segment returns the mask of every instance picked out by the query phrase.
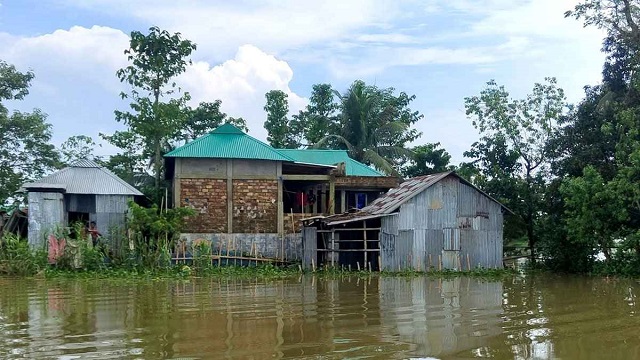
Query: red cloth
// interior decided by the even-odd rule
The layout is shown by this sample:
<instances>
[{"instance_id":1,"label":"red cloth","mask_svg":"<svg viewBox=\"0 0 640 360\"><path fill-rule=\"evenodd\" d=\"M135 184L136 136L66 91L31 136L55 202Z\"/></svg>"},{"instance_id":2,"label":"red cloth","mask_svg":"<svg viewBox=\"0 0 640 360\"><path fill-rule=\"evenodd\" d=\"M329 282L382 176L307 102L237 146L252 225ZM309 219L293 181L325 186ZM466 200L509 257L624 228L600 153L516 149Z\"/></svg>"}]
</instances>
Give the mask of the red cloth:
<instances>
[{"instance_id":1,"label":"red cloth","mask_svg":"<svg viewBox=\"0 0 640 360\"><path fill-rule=\"evenodd\" d=\"M308 202L308 198L306 194L301 192L297 192L299 193L296 193L296 205L299 206L304 206L309 204Z\"/></svg>"},{"instance_id":2,"label":"red cloth","mask_svg":"<svg viewBox=\"0 0 640 360\"><path fill-rule=\"evenodd\" d=\"M50 234L48 241L48 260L50 264L55 264L60 257L64 254L64 250L66 246L66 239L62 238L58 240L53 234Z\"/></svg>"}]
</instances>

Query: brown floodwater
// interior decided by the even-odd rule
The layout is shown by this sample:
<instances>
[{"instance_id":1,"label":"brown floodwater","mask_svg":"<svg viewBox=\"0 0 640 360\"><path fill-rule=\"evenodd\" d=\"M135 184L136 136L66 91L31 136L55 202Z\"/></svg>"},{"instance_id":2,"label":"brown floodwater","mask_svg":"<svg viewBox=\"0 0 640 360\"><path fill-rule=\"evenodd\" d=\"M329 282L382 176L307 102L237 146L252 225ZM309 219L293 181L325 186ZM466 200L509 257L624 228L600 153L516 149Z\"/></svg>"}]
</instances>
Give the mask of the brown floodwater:
<instances>
[{"instance_id":1,"label":"brown floodwater","mask_svg":"<svg viewBox=\"0 0 640 360\"><path fill-rule=\"evenodd\" d=\"M280 359L457 359L480 358L513 359L640 359L640 325L637 298L640 288L638 281L564 276L518 276L500 281L487 281L471 278L395 278L387 277L322 279L309 276L276 281L203 279L183 281L49 280L0 278L0 359Z\"/></svg>"}]
</instances>

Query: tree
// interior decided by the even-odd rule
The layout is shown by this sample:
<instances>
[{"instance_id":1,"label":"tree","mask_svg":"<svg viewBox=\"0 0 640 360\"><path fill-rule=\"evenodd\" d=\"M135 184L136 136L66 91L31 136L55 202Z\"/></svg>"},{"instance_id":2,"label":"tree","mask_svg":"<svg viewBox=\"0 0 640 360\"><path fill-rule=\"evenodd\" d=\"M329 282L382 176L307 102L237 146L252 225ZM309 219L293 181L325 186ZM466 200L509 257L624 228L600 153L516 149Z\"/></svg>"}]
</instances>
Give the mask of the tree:
<instances>
[{"instance_id":1,"label":"tree","mask_svg":"<svg viewBox=\"0 0 640 360\"><path fill-rule=\"evenodd\" d=\"M13 196L23 183L32 180L38 179L57 167L59 163L59 156L54 146L50 144L51 136L51 125L46 122L46 115L38 109L34 109L31 113L15 111L11 112L5 107L4 101L11 100L22 100L29 92L29 86L35 75L31 72L21 73L12 65L0 60L0 204L5 203L9 197Z\"/></svg>"},{"instance_id":2,"label":"tree","mask_svg":"<svg viewBox=\"0 0 640 360\"><path fill-rule=\"evenodd\" d=\"M69 165L81 159L87 159L91 160L95 159L94 150L96 146L98 146L90 136L82 135L76 135L70 137L64 142L60 146L61 160L64 165Z\"/></svg>"},{"instance_id":3,"label":"tree","mask_svg":"<svg viewBox=\"0 0 640 360\"><path fill-rule=\"evenodd\" d=\"M410 127L424 117L421 113L409 109L409 104L416 98L403 92L398 95L394 95L395 89L391 88L381 89L374 86L368 86L362 81L355 81L347 91L339 97L340 107L339 128L338 133L329 134L315 144L315 148L326 146L347 148L351 157L368 165L372 165L385 173L397 175L398 162L402 159L413 156L412 152L405 148L406 144L417 139L422 134Z\"/></svg>"},{"instance_id":4,"label":"tree","mask_svg":"<svg viewBox=\"0 0 640 360\"><path fill-rule=\"evenodd\" d=\"M291 129L291 122L288 117L289 108L288 103L288 95L280 90L272 90L265 94L266 102L264 109L267 114L267 119L264 124L265 129L269 132L267 139L272 147L279 148L297 148L301 146L297 138L300 133Z\"/></svg>"},{"instance_id":5,"label":"tree","mask_svg":"<svg viewBox=\"0 0 640 360\"><path fill-rule=\"evenodd\" d=\"M131 32L130 48L124 51L132 64L117 71L118 78L132 87L131 94L121 93L123 98L131 98L130 112L115 111L116 120L124 123L129 127L128 131L139 136L143 146L143 153L151 158L154 180L155 197L159 194L163 160L162 156L163 150L175 135L184 121L186 103L189 99L188 92L175 98L176 85L174 79L186 70L186 65L190 62L185 59L196 49L196 45L190 41L182 38L180 33L171 34L156 27L151 27L146 35L137 31ZM169 95L175 96L164 102L160 100Z\"/></svg>"},{"instance_id":6,"label":"tree","mask_svg":"<svg viewBox=\"0 0 640 360\"><path fill-rule=\"evenodd\" d=\"M546 78L544 83L536 83L531 94L522 100L512 99L503 86L499 86L493 81L488 82L487 87L477 96L465 98L466 114L472 119L472 123L482 134L480 143L490 144L503 143L507 154L517 154L518 171L509 175L522 183L522 209L519 213L526 225L527 238L533 261L535 258L535 250L536 238L534 230L539 213L538 205L541 200L541 191L543 187L544 175L549 158L548 141L557 128L557 124L566 109L564 91L558 87L555 78ZM497 170L496 164L490 162L485 165L490 167L486 173L491 177L492 170Z\"/></svg>"},{"instance_id":7,"label":"tree","mask_svg":"<svg viewBox=\"0 0 640 360\"><path fill-rule=\"evenodd\" d=\"M201 102L195 109L188 108L185 122L180 129L181 133L176 137L187 142L202 136L215 129L225 123L230 123L243 130L248 133L246 121L242 118L227 117L227 114L221 111L220 108L222 103L220 99L213 102Z\"/></svg>"},{"instance_id":8,"label":"tree","mask_svg":"<svg viewBox=\"0 0 640 360\"><path fill-rule=\"evenodd\" d=\"M411 149L413 153L413 155L410 159L409 165L402 168L402 172L403 176L409 178L418 176L427 175L453 170L454 167L450 165L451 155L444 149L440 148L440 143L432 143L417 146Z\"/></svg>"},{"instance_id":9,"label":"tree","mask_svg":"<svg viewBox=\"0 0 640 360\"><path fill-rule=\"evenodd\" d=\"M309 99L309 103L306 108L293 117L291 124L291 128L300 129L307 144L316 144L325 137L330 134L335 134L339 132L339 103L335 102L336 95L339 96L332 88L330 84L315 84L312 88L312 92Z\"/></svg>"}]
</instances>

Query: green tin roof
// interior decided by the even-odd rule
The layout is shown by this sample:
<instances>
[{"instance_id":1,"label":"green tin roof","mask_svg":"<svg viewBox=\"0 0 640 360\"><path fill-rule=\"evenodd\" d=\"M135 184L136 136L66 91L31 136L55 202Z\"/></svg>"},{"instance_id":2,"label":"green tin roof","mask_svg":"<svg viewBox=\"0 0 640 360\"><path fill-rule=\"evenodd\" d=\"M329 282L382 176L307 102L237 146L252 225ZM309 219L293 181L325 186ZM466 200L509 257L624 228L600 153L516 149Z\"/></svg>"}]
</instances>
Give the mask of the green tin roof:
<instances>
[{"instance_id":1,"label":"green tin roof","mask_svg":"<svg viewBox=\"0 0 640 360\"><path fill-rule=\"evenodd\" d=\"M324 165L335 165L342 162L346 163L346 175L351 176L386 176L381 173L364 164L357 161L349 157L347 150L329 150L307 149L278 149L278 151L300 163L306 163Z\"/></svg>"},{"instance_id":2,"label":"green tin roof","mask_svg":"<svg viewBox=\"0 0 640 360\"><path fill-rule=\"evenodd\" d=\"M293 149L276 149L248 135L238 128L230 124L224 124L211 132L166 154L165 157L194 158L225 158L281 161L334 166L343 161L346 165L346 176L384 176L383 174L349 157L346 150Z\"/></svg>"},{"instance_id":3,"label":"green tin roof","mask_svg":"<svg viewBox=\"0 0 640 360\"><path fill-rule=\"evenodd\" d=\"M293 159L281 153L272 147L248 135L236 127L230 124L224 124L211 132L166 154L165 157L193 158L230 158L281 161L294 161Z\"/></svg>"}]
</instances>

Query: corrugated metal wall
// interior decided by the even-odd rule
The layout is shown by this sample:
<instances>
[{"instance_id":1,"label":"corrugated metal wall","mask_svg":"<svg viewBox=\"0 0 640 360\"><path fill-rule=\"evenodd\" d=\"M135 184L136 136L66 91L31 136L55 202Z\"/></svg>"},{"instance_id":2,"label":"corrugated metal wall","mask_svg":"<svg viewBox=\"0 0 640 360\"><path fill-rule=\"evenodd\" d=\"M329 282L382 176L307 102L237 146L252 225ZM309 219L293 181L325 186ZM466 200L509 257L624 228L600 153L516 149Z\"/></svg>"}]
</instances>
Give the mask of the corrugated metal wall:
<instances>
[{"instance_id":1,"label":"corrugated metal wall","mask_svg":"<svg viewBox=\"0 0 640 360\"><path fill-rule=\"evenodd\" d=\"M502 238L503 216L501 206L472 187L460 182L456 177L448 177L435 184L402 205L397 216L382 218L381 241L381 256L384 270L394 270L410 268L417 270L424 270L428 268L438 269L442 260L444 268L459 269L467 269L467 253L471 268L482 267L502 267Z\"/></svg>"},{"instance_id":2,"label":"corrugated metal wall","mask_svg":"<svg viewBox=\"0 0 640 360\"><path fill-rule=\"evenodd\" d=\"M28 197L29 206L28 219L28 241L30 246L35 247L40 247L44 246L47 236L58 227L64 226L65 222L65 214L63 194L58 193L40 192L29 192Z\"/></svg>"},{"instance_id":3,"label":"corrugated metal wall","mask_svg":"<svg viewBox=\"0 0 640 360\"><path fill-rule=\"evenodd\" d=\"M118 228L123 228L126 224L126 214L128 210L128 202L133 198L129 196L117 195L96 195L96 212L90 216L91 220L95 221L99 232L106 236L109 232Z\"/></svg>"}]
</instances>

